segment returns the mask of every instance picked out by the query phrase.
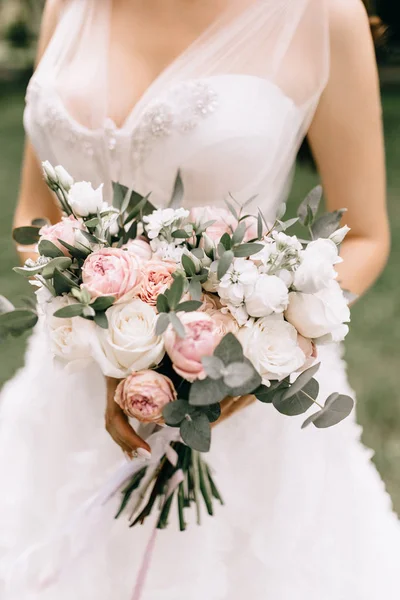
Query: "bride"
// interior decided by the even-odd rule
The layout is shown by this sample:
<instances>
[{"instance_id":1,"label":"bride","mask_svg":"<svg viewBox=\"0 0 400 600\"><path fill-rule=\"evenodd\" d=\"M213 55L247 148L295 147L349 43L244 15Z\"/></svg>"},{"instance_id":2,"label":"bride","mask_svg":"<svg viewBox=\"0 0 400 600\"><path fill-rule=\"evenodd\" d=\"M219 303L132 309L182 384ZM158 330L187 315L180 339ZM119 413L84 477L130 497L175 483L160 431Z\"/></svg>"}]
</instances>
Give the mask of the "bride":
<instances>
[{"instance_id":1,"label":"bride","mask_svg":"<svg viewBox=\"0 0 400 600\"><path fill-rule=\"evenodd\" d=\"M339 277L343 287L361 295L381 272L388 253L388 225L385 207L385 174L378 82L366 11L359 0L48 0L44 15L37 70L29 86L24 120L28 137L15 225L29 224L36 216L58 221L59 213L42 179L39 160L62 164L78 180L91 180L96 186L105 181L106 194L113 180L152 195L153 204L164 206L169 200L178 168L183 178L186 205L222 205L229 192L242 202L258 193L254 203L271 219L287 194L292 169L300 143L307 132L331 210L348 207L346 222L353 229L343 245ZM359 428L351 418L330 431L301 430L298 419L287 419L257 402L229 415L216 428L209 460L217 474L227 504L214 516L180 534L173 524L159 535L142 600L397 600L400 528L380 478L370 462L371 453L361 446ZM118 411L112 397L115 381L106 384L95 364L71 375L53 364L40 324L30 342L25 368L3 389L0 417L0 593L3 600L129 600L149 536L149 528L128 529L126 521L109 519L107 532L91 541L91 549L48 586L38 587L33 581L52 567L53 551L40 553L40 560L17 561L31 547L48 539L124 460L121 449L127 453L152 451ZM333 345L321 349L320 385L323 398L333 391L350 392L340 347Z\"/></svg>"}]
</instances>

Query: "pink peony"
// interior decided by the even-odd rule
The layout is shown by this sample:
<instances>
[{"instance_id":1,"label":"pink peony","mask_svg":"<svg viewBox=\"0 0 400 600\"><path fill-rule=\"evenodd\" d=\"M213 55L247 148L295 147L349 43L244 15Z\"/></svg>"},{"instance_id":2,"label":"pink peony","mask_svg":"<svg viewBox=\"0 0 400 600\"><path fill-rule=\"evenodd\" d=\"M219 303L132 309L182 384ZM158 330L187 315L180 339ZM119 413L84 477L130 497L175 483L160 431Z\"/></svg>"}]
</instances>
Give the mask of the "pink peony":
<instances>
[{"instance_id":1,"label":"pink peony","mask_svg":"<svg viewBox=\"0 0 400 600\"><path fill-rule=\"evenodd\" d=\"M164 261L157 259L152 259L143 268L142 274L143 278L141 284L139 294L140 299L150 305L155 306L157 302L157 297L168 289L171 285L173 281L172 275L175 271L177 266L176 263L168 261Z\"/></svg>"},{"instance_id":2,"label":"pink peony","mask_svg":"<svg viewBox=\"0 0 400 600\"><path fill-rule=\"evenodd\" d=\"M174 370L185 379L191 382L197 379L204 379L206 375L201 361L202 357L212 355L215 348L221 340L221 336L218 331L218 328L211 317L203 312L189 312L180 314L180 319L185 328L186 334L186 338L180 338L170 325L164 336L165 348L173 364Z\"/></svg>"},{"instance_id":3,"label":"pink peony","mask_svg":"<svg viewBox=\"0 0 400 600\"><path fill-rule=\"evenodd\" d=\"M136 258L142 262L148 262L152 257L152 251L150 245L147 241L143 239L138 238L133 240L129 240L122 248L126 249L136 257Z\"/></svg>"},{"instance_id":4,"label":"pink peony","mask_svg":"<svg viewBox=\"0 0 400 600\"><path fill-rule=\"evenodd\" d=\"M65 256L70 256L69 251L57 240L61 239L70 245L75 245L75 229L82 229L82 224L72 215L68 217L63 217L61 221L54 225L46 225L41 228L39 232L40 238L51 242L61 250Z\"/></svg>"},{"instance_id":5,"label":"pink peony","mask_svg":"<svg viewBox=\"0 0 400 600\"><path fill-rule=\"evenodd\" d=\"M165 405L175 400L177 396L175 389L170 379L163 375L153 370L144 370L132 374L120 382L116 390L115 397L115 401L127 415L140 421L146 423L162 421L162 411Z\"/></svg>"},{"instance_id":6,"label":"pink peony","mask_svg":"<svg viewBox=\"0 0 400 600\"><path fill-rule=\"evenodd\" d=\"M83 286L89 291L93 299L102 296L113 296L118 300L122 299L127 300L133 297L139 289L141 278L140 264L136 258L128 251L116 248L102 248L88 256L83 266L82 271Z\"/></svg>"},{"instance_id":7,"label":"pink peony","mask_svg":"<svg viewBox=\"0 0 400 600\"><path fill-rule=\"evenodd\" d=\"M191 221L197 224L202 224L208 221L214 220L217 221L206 229L206 233L213 242L218 242L224 233L232 234L232 232L238 227L238 222L230 211L224 208L216 208L212 206L204 206L202 207L193 207L190 213L190 221ZM246 221L247 230L244 239L246 241L257 237L257 219L253 218L248 218Z\"/></svg>"}]
</instances>

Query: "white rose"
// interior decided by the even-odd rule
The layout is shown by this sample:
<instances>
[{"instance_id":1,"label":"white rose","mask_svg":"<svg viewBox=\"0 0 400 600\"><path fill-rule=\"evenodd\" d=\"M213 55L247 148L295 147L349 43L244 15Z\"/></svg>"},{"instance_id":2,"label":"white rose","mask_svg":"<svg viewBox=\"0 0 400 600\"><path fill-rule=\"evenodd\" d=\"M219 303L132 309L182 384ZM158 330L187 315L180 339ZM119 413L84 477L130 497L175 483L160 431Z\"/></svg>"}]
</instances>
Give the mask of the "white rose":
<instances>
[{"instance_id":1,"label":"white rose","mask_svg":"<svg viewBox=\"0 0 400 600\"><path fill-rule=\"evenodd\" d=\"M74 183L74 180L70 174L60 165L59 165L54 168L54 170L59 184L67 193L70 190Z\"/></svg>"},{"instance_id":2,"label":"white rose","mask_svg":"<svg viewBox=\"0 0 400 600\"><path fill-rule=\"evenodd\" d=\"M295 272L294 277L294 287L298 291L310 294L317 292L325 288L337 277L337 272L333 266L341 261L338 252L337 246L330 240L326 239L319 239L309 244L307 248L303 251L301 263Z\"/></svg>"},{"instance_id":3,"label":"white rose","mask_svg":"<svg viewBox=\"0 0 400 600\"><path fill-rule=\"evenodd\" d=\"M328 238L338 245L341 244L348 233L351 229L351 228L346 225L341 228L337 230L332 234Z\"/></svg>"},{"instance_id":4,"label":"white rose","mask_svg":"<svg viewBox=\"0 0 400 600\"><path fill-rule=\"evenodd\" d=\"M235 258L227 273L221 279L218 289L218 294L224 302L231 304L235 306L240 306L245 301L245 295L250 293L254 287L256 281L258 277L258 272L257 268L252 261L247 260L243 258Z\"/></svg>"},{"instance_id":5,"label":"white rose","mask_svg":"<svg viewBox=\"0 0 400 600\"><path fill-rule=\"evenodd\" d=\"M274 313L282 313L287 308L288 302L288 290L284 282L279 277L261 274L257 279L251 293L245 296L245 303L248 314L253 317L264 317Z\"/></svg>"},{"instance_id":6,"label":"white rose","mask_svg":"<svg viewBox=\"0 0 400 600\"><path fill-rule=\"evenodd\" d=\"M103 199L103 185L100 185L95 191L89 182L82 181L73 184L70 190L68 198L69 204L76 215L82 217L86 217L90 215L96 215L98 211L102 210L104 206Z\"/></svg>"},{"instance_id":7,"label":"white rose","mask_svg":"<svg viewBox=\"0 0 400 600\"><path fill-rule=\"evenodd\" d=\"M297 292L293 292L289 294L289 305L285 314L286 318L298 331L304 337L314 339L325 338L321 341L326 342L329 338L333 341L342 341L347 333L348 327L343 324L350 321L350 311L343 293L339 285L336 281L331 281L330 285L315 294L308 294Z\"/></svg>"},{"instance_id":8,"label":"white rose","mask_svg":"<svg viewBox=\"0 0 400 600\"><path fill-rule=\"evenodd\" d=\"M46 298L41 298L41 309L45 317L45 322L50 340L50 347L53 354L64 363L67 365L68 370L74 370L83 368L92 361L90 340L94 332L95 326L93 322L80 317L66 318L53 317L57 310L76 303L70 296L60 296L54 298L50 301Z\"/></svg>"},{"instance_id":9,"label":"white rose","mask_svg":"<svg viewBox=\"0 0 400 600\"><path fill-rule=\"evenodd\" d=\"M131 373L156 366L162 360L165 351L162 337L155 334L157 315L153 307L138 299L134 299L127 303L117 304L109 308L106 313L110 327L106 330L98 327L96 341L93 347L93 355L105 375L117 378L124 378Z\"/></svg>"},{"instance_id":10,"label":"white rose","mask_svg":"<svg viewBox=\"0 0 400 600\"><path fill-rule=\"evenodd\" d=\"M262 378L264 385L269 385L271 380L281 380L303 367L307 359L304 353L298 345L298 335L296 329L289 323L285 321L282 315L271 315L251 323L239 330L237 336L243 347L244 354L252 363Z\"/></svg>"}]
</instances>

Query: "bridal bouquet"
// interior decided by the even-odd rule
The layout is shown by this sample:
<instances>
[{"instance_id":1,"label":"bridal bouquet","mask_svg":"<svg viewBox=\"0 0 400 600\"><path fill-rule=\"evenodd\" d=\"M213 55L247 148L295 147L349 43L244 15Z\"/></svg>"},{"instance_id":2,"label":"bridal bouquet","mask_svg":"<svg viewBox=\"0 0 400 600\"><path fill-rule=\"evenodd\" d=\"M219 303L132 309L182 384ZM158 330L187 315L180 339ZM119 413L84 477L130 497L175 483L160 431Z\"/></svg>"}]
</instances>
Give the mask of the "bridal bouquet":
<instances>
[{"instance_id":1,"label":"bridal bouquet","mask_svg":"<svg viewBox=\"0 0 400 600\"><path fill-rule=\"evenodd\" d=\"M105 375L120 379L115 400L128 416L151 425L154 438L164 440L149 462L137 459L127 478L118 488L123 494L119 513L130 508L131 524L141 523L158 506L157 527L165 528L174 496L177 500L180 528L185 529L184 509L195 503L199 515L201 501L212 515L214 499L222 502L212 471L200 455L210 449L212 424L220 418L222 402L250 395L287 416L302 415L315 404L317 408L302 425L323 428L335 425L351 413L354 400L335 392L322 404L317 400L320 388L316 379L318 345L344 339L350 318L347 301L336 279L335 265L341 261L337 250L349 228L339 226L343 211L317 216L322 190L317 187L300 205L297 218L284 222L284 206L273 223L267 223L261 211L253 217L232 198L225 209L204 206L190 209L178 208L183 191L179 174L169 208L155 209L146 197L115 183L112 207L103 201L102 186L95 190L88 182L75 182L63 168L43 164L46 183L55 194L64 213L61 221L54 226L36 219L31 226L14 229L16 243L35 246L39 257L13 269L37 285L38 306L54 355L71 369L95 360ZM16 309L3 298L0 333L17 334L36 324L38 317L34 308ZM286 233L297 222L306 227L307 240Z\"/></svg>"}]
</instances>

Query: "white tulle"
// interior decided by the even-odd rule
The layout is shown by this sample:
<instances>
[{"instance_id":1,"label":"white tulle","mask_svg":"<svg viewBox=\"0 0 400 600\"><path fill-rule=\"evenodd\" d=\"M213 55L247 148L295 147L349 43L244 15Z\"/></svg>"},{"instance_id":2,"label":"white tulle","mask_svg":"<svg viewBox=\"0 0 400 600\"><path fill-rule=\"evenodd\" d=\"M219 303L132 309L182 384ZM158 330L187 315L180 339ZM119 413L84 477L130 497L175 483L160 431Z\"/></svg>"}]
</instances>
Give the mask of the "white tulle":
<instances>
[{"instance_id":1,"label":"white tulle","mask_svg":"<svg viewBox=\"0 0 400 600\"><path fill-rule=\"evenodd\" d=\"M151 194L156 206L167 206L178 168L185 186L184 206L207 204L220 207L229 191L243 201L257 193L253 206L261 206L268 219L273 217L287 187L297 148L309 124L328 76L329 54L328 25L324 0L239 0L159 76L119 128L109 118L107 42L111 0L67 0L59 26L28 89L25 127L40 159L63 164L77 180L91 180L95 185L116 180ZM397 600L398 560L400 553L400 528L383 485L359 439L361 431L352 418L329 431L301 430L301 419L283 417L271 407L257 403L216 427L209 459L227 505L217 508L215 518L205 516L201 528L193 522L185 533L178 532L176 510L172 514L170 527L159 534L143 600ZM153 524L131 530L124 519L114 521L115 505L108 506L103 523L90 538L90 550L67 567L55 584L38 592L35 582L54 575L54 568L64 551L63 542L32 551L63 528L79 506L83 506L121 464L121 454L104 429L105 381L95 364L70 374L52 361L47 339L40 324L30 341L25 367L5 387L1 397L0 426L0 598L6 600L129 600ZM333 391L350 392L340 348L332 344L320 350L322 365L319 375L322 400ZM76 540L75 557L91 523L89 519Z\"/></svg>"}]
</instances>

